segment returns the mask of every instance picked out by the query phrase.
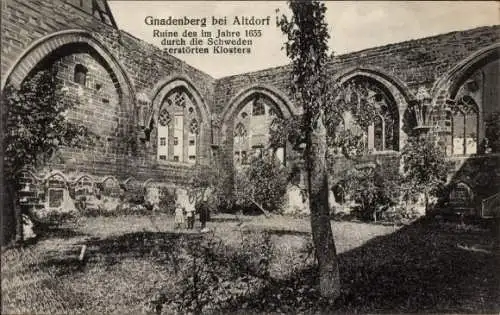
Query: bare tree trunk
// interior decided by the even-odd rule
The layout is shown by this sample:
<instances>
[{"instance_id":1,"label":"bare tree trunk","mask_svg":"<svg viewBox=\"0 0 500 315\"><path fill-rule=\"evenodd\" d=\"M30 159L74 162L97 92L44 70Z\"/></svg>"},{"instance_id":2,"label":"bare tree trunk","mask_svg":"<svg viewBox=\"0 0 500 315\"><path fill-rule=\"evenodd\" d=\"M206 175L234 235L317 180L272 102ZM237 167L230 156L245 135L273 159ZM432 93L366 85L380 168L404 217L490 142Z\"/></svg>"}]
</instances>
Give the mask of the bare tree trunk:
<instances>
[{"instance_id":1,"label":"bare tree trunk","mask_svg":"<svg viewBox=\"0 0 500 315\"><path fill-rule=\"evenodd\" d=\"M319 268L320 288L321 295L335 300L340 294L340 281L339 268L335 244L330 221L328 198L328 180L326 162L326 131L320 118L317 126L313 132L308 132L307 137L307 144L309 148L306 158L306 162L308 173L308 186L311 217L311 226L316 256Z\"/></svg>"},{"instance_id":2,"label":"bare tree trunk","mask_svg":"<svg viewBox=\"0 0 500 315\"><path fill-rule=\"evenodd\" d=\"M14 241L22 241L22 224L21 211L17 199L16 190L14 186L6 181L4 181L2 204L2 226L1 245L3 246L8 244Z\"/></svg>"},{"instance_id":3,"label":"bare tree trunk","mask_svg":"<svg viewBox=\"0 0 500 315\"><path fill-rule=\"evenodd\" d=\"M424 198L425 214L426 216L430 213L427 212L429 211L428 208L428 193L426 187L424 190Z\"/></svg>"}]
</instances>

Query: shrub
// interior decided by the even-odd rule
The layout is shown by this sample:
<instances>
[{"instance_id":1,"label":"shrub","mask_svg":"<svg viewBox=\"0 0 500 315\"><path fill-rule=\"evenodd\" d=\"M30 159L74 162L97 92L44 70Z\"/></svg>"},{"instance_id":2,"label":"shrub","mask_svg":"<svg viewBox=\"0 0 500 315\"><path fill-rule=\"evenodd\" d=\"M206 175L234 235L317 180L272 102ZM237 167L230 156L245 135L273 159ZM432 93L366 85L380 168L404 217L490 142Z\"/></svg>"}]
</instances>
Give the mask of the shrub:
<instances>
[{"instance_id":1,"label":"shrub","mask_svg":"<svg viewBox=\"0 0 500 315\"><path fill-rule=\"evenodd\" d=\"M404 205L397 205L390 208L386 211L382 213L381 218L386 221L392 222L398 224L402 224L410 222L415 220L421 216L420 211L412 205L408 206Z\"/></svg>"},{"instance_id":2,"label":"shrub","mask_svg":"<svg viewBox=\"0 0 500 315\"><path fill-rule=\"evenodd\" d=\"M121 197L122 200L128 203L134 204L136 205L145 204L145 192L142 190L123 190L123 193Z\"/></svg>"},{"instance_id":3,"label":"shrub","mask_svg":"<svg viewBox=\"0 0 500 315\"><path fill-rule=\"evenodd\" d=\"M81 215L89 217L96 217L101 216L108 217L112 217L128 215L148 215L152 214L152 209L148 208L143 204L138 204L125 201L123 196L119 198L118 197L102 196L94 197L96 196L88 196L88 197L80 201L77 207Z\"/></svg>"},{"instance_id":4,"label":"shrub","mask_svg":"<svg viewBox=\"0 0 500 315\"><path fill-rule=\"evenodd\" d=\"M215 238L198 239L190 239L180 242L180 249L173 249L177 256L175 260L178 268L175 285L163 288L160 294L154 298L150 307L160 313L164 307L167 313L194 313L215 312L230 308L241 309L241 305L237 304L238 298L244 297L261 289L269 280L269 265L273 250L269 235L264 233L242 233L241 245L236 248L222 245L222 241Z\"/></svg>"},{"instance_id":5,"label":"shrub","mask_svg":"<svg viewBox=\"0 0 500 315\"><path fill-rule=\"evenodd\" d=\"M448 167L444 151L436 144L435 139L430 135L422 137L410 137L402 152L401 156L404 169L403 180L403 184L410 193L406 195L406 199L415 199L415 194L425 193L425 205L427 209L428 198L432 196L437 196L441 194L446 183Z\"/></svg>"},{"instance_id":6,"label":"shrub","mask_svg":"<svg viewBox=\"0 0 500 315\"><path fill-rule=\"evenodd\" d=\"M254 201L261 205L266 210L276 212L281 210L284 202L288 181L288 170L279 164L281 163L275 158L273 154L266 153L261 156L256 157L252 159L250 165L237 172L236 179L237 203L244 207L254 207Z\"/></svg>"},{"instance_id":7,"label":"shrub","mask_svg":"<svg viewBox=\"0 0 500 315\"><path fill-rule=\"evenodd\" d=\"M223 167L222 163L217 163L211 166L203 165L197 165L190 180L191 193L198 203L202 201L207 203L211 213L222 212L232 212L234 209L234 201L231 194L228 193L228 187L232 187L232 185L229 181L232 173L229 172L228 168Z\"/></svg>"},{"instance_id":8,"label":"shrub","mask_svg":"<svg viewBox=\"0 0 500 315\"><path fill-rule=\"evenodd\" d=\"M485 136L483 141L481 144L479 153L495 153L500 152L500 112L496 111L491 113L485 117Z\"/></svg>"},{"instance_id":9,"label":"shrub","mask_svg":"<svg viewBox=\"0 0 500 315\"><path fill-rule=\"evenodd\" d=\"M175 212L176 194L173 190L167 187L159 187L159 191L160 197L159 206L160 212L169 213L167 214L172 214Z\"/></svg>"},{"instance_id":10,"label":"shrub","mask_svg":"<svg viewBox=\"0 0 500 315\"><path fill-rule=\"evenodd\" d=\"M379 165L372 167L368 167L361 169L355 169L347 172L342 182L342 185L350 199L357 203L357 208L351 213L360 219L365 220L371 220L375 221L379 218L381 213L387 210L391 206L396 204L399 194L400 179L396 176L389 177L383 173Z\"/></svg>"}]
</instances>

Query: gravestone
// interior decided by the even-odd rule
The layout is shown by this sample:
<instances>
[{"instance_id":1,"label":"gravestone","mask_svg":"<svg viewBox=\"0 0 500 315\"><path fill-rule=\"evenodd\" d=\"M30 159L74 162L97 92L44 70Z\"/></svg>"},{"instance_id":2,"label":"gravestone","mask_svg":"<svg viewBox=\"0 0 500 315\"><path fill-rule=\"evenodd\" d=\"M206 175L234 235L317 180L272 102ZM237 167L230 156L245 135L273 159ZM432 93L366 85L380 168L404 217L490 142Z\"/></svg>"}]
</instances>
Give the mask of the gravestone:
<instances>
[{"instance_id":1,"label":"gravestone","mask_svg":"<svg viewBox=\"0 0 500 315\"><path fill-rule=\"evenodd\" d=\"M474 209L473 202L473 194L471 189L466 183L460 182L455 185L451 191L449 195L449 205L454 211L462 213L471 214Z\"/></svg>"},{"instance_id":2,"label":"gravestone","mask_svg":"<svg viewBox=\"0 0 500 315\"><path fill-rule=\"evenodd\" d=\"M73 200L70 196L66 180L62 175L58 174L54 174L47 179L46 182L47 187L46 208L50 211L56 211L62 213L70 213L76 211L76 208Z\"/></svg>"},{"instance_id":3,"label":"gravestone","mask_svg":"<svg viewBox=\"0 0 500 315\"><path fill-rule=\"evenodd\" d=\"M123 187L129 196L135 196L135 198L138 198L144 194L143 186L138 180L133 177L129 178L123 182Z\"/></svg>"},{"instance_id":4,"label":"gravestone","mask_svg":"<svg viewBox=\"0 0 500 315\"><path fill-rule=\"evenodd\" d=\"M288 185L286 193L286 205L284 211L285 214L302 214L309 213L309 207L307 198L304 195L304 193L300 187L296 185Z\"/></svg>"},{"instance_id":5,"label":"gravestone","mask_svg":"<svg viewBox=\"0 0 500 315\"><path fill-rule=\"evenodd\" d=\"M145 203L153 206L153 211L155 211L159 210L160 196L160 190L158 186L156 184L152 183L148 183L145 187Z\"/></svg>"},{"instance_id":6,"label":"gravestone","mask_svg":"<svg viewBox=\"0 0 500 315\"><path fill-rule=\"evenodd\" d=\"M47 207L50 209L58 209L62 207L64 200L64 193L66 189L66 181L61 175L55 174L47 179L47 184L48 188L47 193Z\"/></svg>"},{"instance_id":7,"label":"gravestone","mask_svg":"<svg viewBox=\"0 0 500 315\"><path fill-rule=\"evenodd\" d=\"M104 196L112 197L117 198L121 195L121 189L119 183L117 179L113 177L107 177L101 182L100 187L101 185L100 193Z\"/></svg>"},{"instance_id":8,"label":"gravestone","mask_svg":"<svg viewBox=\"0 0 500 315\"><path fill-rule=\"evenodd\" d=\"M75 201L84 203L85 204L87 200L89 200L94 194L94 184L93 180L89 176L85 175L77 179L74 184L74 196Z\"/></svg>"}]
</instances>

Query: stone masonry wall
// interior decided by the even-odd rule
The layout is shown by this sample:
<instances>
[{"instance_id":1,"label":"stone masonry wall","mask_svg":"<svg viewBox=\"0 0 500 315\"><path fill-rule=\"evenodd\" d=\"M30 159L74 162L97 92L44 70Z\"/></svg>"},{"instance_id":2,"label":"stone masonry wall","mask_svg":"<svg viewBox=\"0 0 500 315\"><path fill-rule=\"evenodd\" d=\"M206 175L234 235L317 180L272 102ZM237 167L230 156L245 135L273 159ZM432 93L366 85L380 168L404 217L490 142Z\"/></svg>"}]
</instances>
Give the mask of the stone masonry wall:
<instances>
[{"instance_id":1,"label":"stone masonry wall","mask_svg":"<svg viewBox=\"0 0 500 315\"><path fill-rule=\"evenodd\" d=\"M500 41L500 25L488 27L482 27L466 31L454 32L367 49L356 52L335 56L331 60L328 65L328 71L332 77L337 78L355 69L367 69L376 71L393 81L403 84L403 90L414 92L418 86L423 85L430 89L436 81L450 69L476 51ZM290 92L289 79L291 67L290 65L226 77L216 81L214 101L214 111L219 114L225 107L230 106L229 101L239 92L245 89L248 85L255 84L271 85L293 100Z\"/></svg>"},{"instance_id":2,"label":"stone masonry wall","mask_svg":"<svg viewBox=\"0 0 500 315\"><path fill-rule=\"evenodd\" d=\"M73 29L86 31L109 51L124 70L131 83L131 88L134 94L141 92L151 94L158 84L169 78L178 76L187 79L200 94L207 107L211 108L215 80L210 76L163 52L159 49L126 33L105 24L77 8L61 0L52 1L32 0L27 1L15 0L6 0L1 3L2 15L1 24L2 30L1 35L2 49L1 68L2 78L9 74L14 80L19 73L9 73L23 53L38 40L54 33ZM65 77L65 84L70 87L69 95L85 99L85 104L74 112L73 118L83 121L90 126L98 126L105 129L102 139L102 147L97 149L97 157L91 152L75 152L72 148L66 151L73 160L56 166L63 169L76 167L81 171L86 171L96 174L113 173L120 172L121 177L136 176L144 179L151 178L160 178L174 181L179 179L186 170L186 165L157 165L155 160L151 155L153 144L138 142L136 153L132 155L118 136L116 130L118 118L126 121L120 121L121 135L137 131L137 124L133 104L119 104L114 91L107 90L108 82L103 82L104 89L98 93L89 88L81 91L71 86L71 74L67 70L72 68L77 58L86 58L94 67L94 73L103 74L102 78L110 77L110 73L104 71L102 62L92 62L97 58L86 52L81 56L79 49L70 44L62 50L70 56L57 61ZM211 140L207 137L202 145L208 147ZM135 95L131 95L131 102L134 103ZM109 103L101 104L106 97ZM128 105L128 112L122 112ZM77 41L79 35L74 35ZM205 161L210 157L204 156Z\"/></svg>"},{"instance_id":3,"label":"stone masonry wall","mask_svg":"<svg viewBox=\"0 0 500 315\"><path fill-rule=\"evenodd\" d=\"M436 35L432 37L413 40L377 47L342 55L334 56L328 64L328 71L334 79L338 80L357 72L363 75L374 73L378 77L395 86L404 97L396 100L399 106L407 106L408 101L415 99L417 89L422 86L432 93L443 92L435 87L452 69L475 53L500 42L500 25ZM231 103L234 97L252 85L260 84L274 88L294 102L290 87L290 78L291 65L269 69L227 77L217 80L215 87L214 106L214 114L220 115L228 107L237 105ZM450 169L450 182L455 183L465 180L472 189L484 191L484 195L478 194L480 199L492 194L499 189L498 181L500 172L498 156L484 157L475 157L463 165L476 165L476 170L490 167L492 175L483 186L464 178L463 174L469 172L471 167L465 172L460 166ZM366 156L363 160L379 163L386 176L391 177L399 168L394 166L399 164L399 152L388 154L382 154ZM352 161L339 157L334 165L334 173L339 173L354 165ZM441 94L431 95L439 107L443 105L445 100ZM462 160L468 160L465 156Z\"/></svg>"},{"instance_id":4,"label":"stone masonry wall","mask_svg":"<svg viewBox=\"0 0 500 315\"><path fill-rule=\"evenodd\" d=\"M54 56L53 65L58 67L70 94L76 99L84 99L84 103L73 111L72 118L84 122L102 134L102 140L98 146L85 151L65 150L65 160L53 167L66 171L87 172L98 176L112 174L122 179L132 176L143 181L150 178L159 181L186 182L188 166L180 163L158 164L155 157L156 143L137 141L134 150L124 140L134 136L139 130L135 96L141 93L152 96L172 78L181 77L196 89L209 112L209 120L220 118L220 114L234 104L230 104L232 99L250 86L266 86L293 102L289 84L290 66L278 67L224 78L216 80L210 76L165 53L156 47L103 23L85 12L61 0L46 1L40 0L3 0L1 4L1 32L2 54L1 63L2 85L7 75L12 79L22 80L40 58L51 53L50 46L43 47L19 67L19 58L39 41L47 36L70 30L84 30L110 53L109 59L116 62L124 72L125 81L119 81L116 67L110 69L95 51L85 49L70 42ZM397 101L406 101L414 98L415 91L420 85L430 89L455 66L477 51L500 41L500 26L491 26L391 44L333 57L327 66L332 78L341 78L357 70L373 73L394 85L406 99ZM82 89L72 84L71 69L80 61L88 64L94 74L90 79L89 87ZM202 138L203 162L209 162L211 136ZM394 155L388 155L386 160L382 155L380 162L384 165L390 165L395 159ZM205 135L211 135L211 121L207 121ZM76 42L83 36L71 33ZM99 79L102 86L98 92L95 84ZM125 91L129 88L123 85L130 84L129 99ZM222 143L221 139L215 139L215 143ZM57 39L52 45L59 44Z\"/></svg>"}]
</instances>

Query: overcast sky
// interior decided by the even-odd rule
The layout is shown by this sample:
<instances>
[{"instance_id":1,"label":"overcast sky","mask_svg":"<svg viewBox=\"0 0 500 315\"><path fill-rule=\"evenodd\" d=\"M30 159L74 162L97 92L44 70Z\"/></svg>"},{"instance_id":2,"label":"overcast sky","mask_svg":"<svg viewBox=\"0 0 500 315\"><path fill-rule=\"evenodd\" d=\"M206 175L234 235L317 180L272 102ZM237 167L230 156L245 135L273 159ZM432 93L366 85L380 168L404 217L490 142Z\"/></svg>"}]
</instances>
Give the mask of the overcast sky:
<instances>
[{"instance_id":1,"label":"overcast sky","mask_svg":"<svg viewBox=\"0 0 500 315\"><path fill-rule=\"evenodd\" d=\"M330 48L336 55L361 50L367 48L459 30L464 30L480 26L500 24L500 2L491 1L487 2L465 1L452 2L428 1L413 2L365 1L356 2L342 1L326 2L327 9L327 20L330 31ZM147 26L144 20L146 16L154 16L159 18L205 17L227 17L230 21L236 16L249 16L264 17L271 16L271 26L260 27L264 36L254 41L251 55L219 55L215 54L199 55L178 54L176 56L191 65L217 78L287 64L288 60L282 47L285 38L276 26L276 8L282 13L289 13L286 2L278 1L206 1L113 1L109 4L119 28L126 31L139 38L161 47L160 39L153 37L153 30L156 29L182 32L186 27ZM244 31L246 27L240 26L215 28ZM198 25L188 29L196 31L202 30ZM209 25L202 29L215 31L214 27Z\"/></svg>"}]
</instances>

